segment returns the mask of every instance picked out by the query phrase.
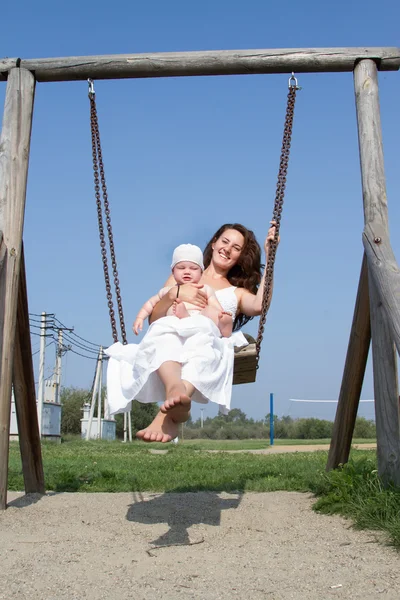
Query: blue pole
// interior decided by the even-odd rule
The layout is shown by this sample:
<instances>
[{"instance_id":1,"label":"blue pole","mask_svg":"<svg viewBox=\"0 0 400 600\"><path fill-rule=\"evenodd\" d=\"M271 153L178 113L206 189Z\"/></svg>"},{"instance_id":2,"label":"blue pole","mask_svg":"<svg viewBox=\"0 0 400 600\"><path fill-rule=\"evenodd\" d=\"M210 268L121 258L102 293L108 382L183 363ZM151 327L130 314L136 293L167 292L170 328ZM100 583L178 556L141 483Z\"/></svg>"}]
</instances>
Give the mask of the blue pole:
<instances>
[{"instance_id":1,"label":"blue pole","mask_svg":"<svg viewBox=\"0 0 400 600\"><path fill-rule=\"evenodd\" d=\"M274 445L274 417L273 398L273 393L270 393L270 446Z\"/></svg>"}]
</instances>

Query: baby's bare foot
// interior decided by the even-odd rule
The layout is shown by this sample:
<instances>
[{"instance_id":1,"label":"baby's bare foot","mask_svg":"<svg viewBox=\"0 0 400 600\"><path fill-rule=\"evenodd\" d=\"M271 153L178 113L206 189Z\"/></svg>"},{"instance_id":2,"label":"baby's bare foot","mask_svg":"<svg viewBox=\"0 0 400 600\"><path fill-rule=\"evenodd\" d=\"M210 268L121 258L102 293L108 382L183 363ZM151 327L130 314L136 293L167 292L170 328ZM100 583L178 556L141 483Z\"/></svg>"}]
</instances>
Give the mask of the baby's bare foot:
<instances>
[{"instance_id":1,"label":"baby's bare foot","mask_svg":"<svg viewBox=\"0 0 400 600\"><path fill-rule=\"evenodd\" d=\"M183 302L179 299L178 299L174 302L173 307L173 312L176 317L181 318L179 319L185 318L190 316Z\"/></svg>"},{"instance_id":2,"label":"baby's bare foot","mask_svg":"<svg viewBox=\"0 0 400 600\"><path fill-rule=\"evenodd\" d=\"M224 337L228 337L232 334L233 324L232 313L222 312L218 315L218 327L223 338Z\"/></svg>"}]
</instances>

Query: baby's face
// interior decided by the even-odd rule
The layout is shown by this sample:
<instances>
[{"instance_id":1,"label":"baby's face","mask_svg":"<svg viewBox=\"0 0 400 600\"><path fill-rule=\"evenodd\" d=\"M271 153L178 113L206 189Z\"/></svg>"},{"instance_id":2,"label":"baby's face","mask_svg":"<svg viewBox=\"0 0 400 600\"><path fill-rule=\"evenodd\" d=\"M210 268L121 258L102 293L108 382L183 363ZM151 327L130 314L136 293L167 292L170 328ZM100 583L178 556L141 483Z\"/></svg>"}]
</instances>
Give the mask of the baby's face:
<instances>
[{"instance_id":1,"label":"baby's face","mask_svg":"<svg viewBox=\"0 0 400 600\"><path fill-rule=\"evenodd\" d=\"M172 271L175 279L178 284L191 283L199 283L202 273L200 266L192 262L188 261L181 261L175 265Z\"/></svg>"}]
</instances>

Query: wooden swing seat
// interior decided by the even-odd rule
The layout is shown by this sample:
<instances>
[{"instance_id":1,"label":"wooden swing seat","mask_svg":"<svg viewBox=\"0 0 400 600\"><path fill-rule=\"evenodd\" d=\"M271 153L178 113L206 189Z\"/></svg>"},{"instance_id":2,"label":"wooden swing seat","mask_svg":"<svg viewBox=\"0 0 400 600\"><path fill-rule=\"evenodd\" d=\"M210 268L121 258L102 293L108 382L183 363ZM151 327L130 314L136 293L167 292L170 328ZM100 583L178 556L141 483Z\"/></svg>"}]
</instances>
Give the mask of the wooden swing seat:
<instances>
[{"instance_id":1,"label":"wooden swing seat","mask_svg":"<svg viewBox=\"0 0 400 600\"><path fill-rule=\"evenodd\" d=\"M235 350L233 385L240 384L251 383L256 381L257 360L256 345L256 340L248 334L244 334L249 344L242 348Z\"/></svg>"}]
</instances>

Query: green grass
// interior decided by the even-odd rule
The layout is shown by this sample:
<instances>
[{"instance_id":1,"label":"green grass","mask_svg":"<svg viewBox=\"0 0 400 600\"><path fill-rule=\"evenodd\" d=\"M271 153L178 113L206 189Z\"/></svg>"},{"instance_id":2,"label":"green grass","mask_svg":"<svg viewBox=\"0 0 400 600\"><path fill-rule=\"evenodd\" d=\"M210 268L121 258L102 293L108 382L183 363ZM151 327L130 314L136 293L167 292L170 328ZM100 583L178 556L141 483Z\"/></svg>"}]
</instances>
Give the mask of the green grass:
<instances>
[{"instance_id":1,"label":"green grass","mask_svg":"<svg viewBox=\"0 0 400 600\"><path fill-rule=\"evenodd\" d=\"M336 470L324 475L317 483L309 487L319 498L315 505L314 509L327 514L337 513L351 518L357 528L377 530L385 533L389 542L400 549L400 489L390 485L384 488L377 472L375 453L360 452L356 459L354 453L349 463Z\"/></svg>"},{"instance_id":2,"label":"green grass","mask_svg":"<svg viewBox=\"0 0 400 600\"><path fill-rule=\"evenodd\" d=\"M152 453L153 448L159 448L161 444L152 444L91 441L71 441L62 444L44 443L42 448L47 490L62 492L109 492L132 491L179 492L207 490L212 491L243 491L263 492L281 490L305 492L313 492L318 498L314 508L325 513L336 513L344 515L352 519L356 527L380 530L385 533L392 544L400 548L400 490L393 487L383 488L376 471L376 453L372 450L353 450L348 464L338 470L326 473L327 450L305 453L267 455L218 453L208 453L210 441L195 440L176 445L168 445L166 454ZM18 443L10 443L10 457L9 490L24 489ZM242 442L223 442L229 449ZM258 440L248 441L257 444Z\"/></svg>"},{"instance_id":3,"label":"green grass","mask_svg":"<svg viewBox=\"0 0 400 600\"><path fill-rule=\"evenodd\" d=\"M235 450L262 449L270 447L269 438L260 439L228 440L196 439L184 439L180 438L180 444L191 448L213 450ZM282 445L330 445L330 438L312 439L308 440L302 439L275 439L273 443L277 446ZM78 435L69 435L63 437L63 442L80 442L82 438ZM375 443L376 439L353 438L353 444ZM156 443L147 445L146 447L165 449L165 445ZM135 444L143 444L135 441Z\"/></svg>"},{"instance_id":4,"label":"green grass","mask_svg":"<svg viewBox=\"0 0 400 600\"><path fill-rule=\"evenodd\" d=\"M327 453L297 454L299 458L295 460L289 455L276 455L270 458L264 455L217 453L204 452L194 445L168 445L167 454L155 454L150 451L162 445L158 444L147 445L140 443L124 444L120 442L80 441L58 445L50 443L43 444L42 449L47 489L58 491L111 492L118 491L152 491L239 490L266 491L282 489L307 491L308 481L312 475L323 470ZM23 489L23 483L18 445L14 443L10 445L10 464L9 487L14 490Z\"/></svg>"}]
</instances>

